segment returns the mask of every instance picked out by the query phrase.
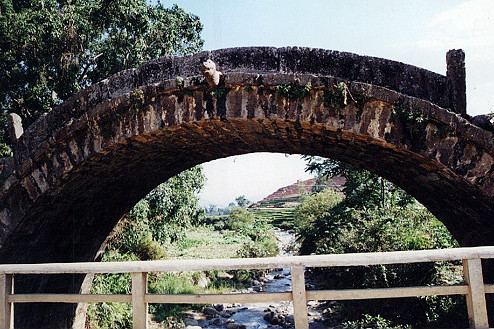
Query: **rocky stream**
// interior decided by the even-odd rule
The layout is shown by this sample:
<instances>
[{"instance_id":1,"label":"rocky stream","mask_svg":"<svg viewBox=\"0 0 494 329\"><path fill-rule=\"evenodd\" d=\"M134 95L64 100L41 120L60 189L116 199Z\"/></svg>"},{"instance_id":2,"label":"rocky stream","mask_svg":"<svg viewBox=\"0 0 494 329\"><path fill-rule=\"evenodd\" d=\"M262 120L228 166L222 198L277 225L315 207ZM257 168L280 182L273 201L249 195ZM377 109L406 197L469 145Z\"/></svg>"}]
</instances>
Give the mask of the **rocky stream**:
<instances>
[{"instance_id":1,"label":"rocky stream","mask_svg":"<svg viewBox=\"0 0 494 329\"><path fill-rule=\"evenodd\" d=\"M218 328L235 329L294 328L293 310L290 302L278 302L276 303L234 304L219 304L206 307L200 312L196 312L190 311L186 313L185 323L187 329ZM247 289L246 293L269 292L280 292L291 291L291 278L289 269L276 269L268 273L263 277L253 281L253 285ZM333 312L336 302L323 302L309 301L308 306L309 327L313 329L332 328L340 322ZM275 231L278 242L281 256L291 257L288 246L294 245L295 239L293 232L288 232L280 230ZM311 284L306 281L306 285L310 288Z\"/></svg>"}]
</instances>

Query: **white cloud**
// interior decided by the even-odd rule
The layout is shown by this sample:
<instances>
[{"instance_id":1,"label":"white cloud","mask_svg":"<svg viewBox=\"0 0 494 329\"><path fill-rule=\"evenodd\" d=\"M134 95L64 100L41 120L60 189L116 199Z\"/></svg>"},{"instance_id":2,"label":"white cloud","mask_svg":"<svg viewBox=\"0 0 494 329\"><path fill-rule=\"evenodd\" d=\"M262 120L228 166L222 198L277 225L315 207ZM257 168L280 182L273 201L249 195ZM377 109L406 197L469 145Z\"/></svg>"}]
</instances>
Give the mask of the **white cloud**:
<instances>
[{"instance_id":1,"label":"white cloud","mask_svg":"<svg viewBox=\"0 0 494 329\"><path fill-rule=\"evenodd\" d=\"M423 40L417 42L417 45L427 48L446 49L456 47L467 49L470 62L493 62L494 40L494 1L488 0L471 0L436 15L427 27L428 32Z\"/></svg>"},{"instance_id":2,"label":"white cloud","mask_svg":"<svg viewBox=\"0 0 494 329\"><path fill-rule=\"evenodd\" d=\"M463 49L466 54L467 92L467 112L471 115L476 115L493 111L494 97L493 89L487 86L494 85L494 0L470 0L435 15L429 23L422 27L417 27L416 39L395 45L396 49L412 52L419 57L423 63L428 63L430 60L426 54L444 52L450 49Z\"/></svg>"},{"instance_id":3,"label":"white cloud","mask_svg":"<svg viewBox=\"0 0 494 329\"><path fill-rule=\"evenodd\" d=\"M492 32L492 15L494 12L494 2L491 0L470 0L438 14L434 18L431 23L431 25L445 26L448 29L454 32L460 32L468 31L469 33L474 32L482 33L489 28Z\"/></svg>"},{"instance_id":4,"label":"white cloud","mask_svg":"<svg viewBox=\"0 0 494 329\"><path fill-rule=\"evenodd\" d=\"M494 63L494 1L488 0L470 0L450 9L439 13L434 16L431 21L421 28L418 27L417 39L401 43L397 46L409 49L417 47L431 51L443 51L446 49L461 48L466 51L469 63L486 63L484 62Z\"/></svg>"}]
</instances>

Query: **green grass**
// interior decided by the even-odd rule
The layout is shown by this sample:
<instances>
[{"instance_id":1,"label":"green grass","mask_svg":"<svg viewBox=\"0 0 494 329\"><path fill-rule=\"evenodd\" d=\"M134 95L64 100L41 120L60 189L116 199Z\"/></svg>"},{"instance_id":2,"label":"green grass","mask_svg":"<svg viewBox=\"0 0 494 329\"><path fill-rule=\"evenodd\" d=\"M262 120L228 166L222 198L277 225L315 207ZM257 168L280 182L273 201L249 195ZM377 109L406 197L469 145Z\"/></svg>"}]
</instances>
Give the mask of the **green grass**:
<instances>
[{"instance_id":1,"label":"green grass","mask_svg":"<svg viewBox=\"0 0 494 329\"><path fill-rule=\"evenodd\" d=\"M186 238L170 245L166 246L167 259L224 258L234 258L242 247L251 240L249 237L232 231L216 231L213 225L204 225L187 230ZM239 281L240 276L233 272L217 271L209 271L205 272L159 273L149 273L149 291L153 293L171 293L175 294L192 293L221 293L230 292L245 288L244 284ZM130 328L132 317L130 303L96 303L89 306L90 328L96 329L117 328ZM109 275L96 275L92 289L92 293L130 293L130 274L113 274ZM181 317L181 313L185 307L181 305L159 304L150 306L150 311L155 321L164 322ZM104 261L135 260L135 255L123 255L116 251L112 251L104 256Z\"/></svg>"},{"instance_id":2,"label":"green grass","mask_svg":"<svg viewBox=\"0 0 494 329\"><path fill-rule=\"evenodd\" d=\"M203 259L208 258L231 258L235 257L236 253L245 242L250 241L247 236L240 235L232 231L225 231L223 232L215 230L210 226L201 226L199 227L195 227L187 231L186 237L183 241L173 244L168 248L169 258L175 258L186 259L199 258Z\"/></svg>"}]
</instances>

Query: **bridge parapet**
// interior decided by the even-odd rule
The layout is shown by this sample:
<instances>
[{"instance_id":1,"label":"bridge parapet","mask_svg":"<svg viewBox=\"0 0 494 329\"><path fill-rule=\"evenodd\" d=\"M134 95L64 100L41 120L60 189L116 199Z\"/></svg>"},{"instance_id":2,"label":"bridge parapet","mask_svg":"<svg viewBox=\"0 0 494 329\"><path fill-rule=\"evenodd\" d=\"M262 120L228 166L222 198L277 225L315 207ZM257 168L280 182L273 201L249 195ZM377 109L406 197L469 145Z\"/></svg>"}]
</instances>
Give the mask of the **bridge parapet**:
<instances>
[{"instance_id":1,"label":"bridge parapet","mask_svg":"<svg viewBox=\"0 0 494 329\"><path fill-rule=\"evenodd\" d=\"M54 132L67 123L83 115L90 109L103 102L131 92L141 87L180 77L200 76L200 64L209 58L216 62L222 72L239 72L262 73L272 72L312 74L335 77L349 81L357 81L384 87L403 94L429 101L445 109L451 108L463 115L461 106L455 105L454 100L461 98L461 77L456 74L442 75L420 68L395 61L373 57L357 55L352 53L321 49L290 47L283 48L261 47L248 47L246 48L233 48L202 52L194 55L182 57L165 57L147 62L138 68L120 72L107 79L93 85L73 96L52 111L42 116L28 128L14 144L16 163L19 167L40 143L47 142ZM448 60L448 72L461 72L462 60ZM459 56L447 56L454 59Z\"/></svg>"}]
</instances>

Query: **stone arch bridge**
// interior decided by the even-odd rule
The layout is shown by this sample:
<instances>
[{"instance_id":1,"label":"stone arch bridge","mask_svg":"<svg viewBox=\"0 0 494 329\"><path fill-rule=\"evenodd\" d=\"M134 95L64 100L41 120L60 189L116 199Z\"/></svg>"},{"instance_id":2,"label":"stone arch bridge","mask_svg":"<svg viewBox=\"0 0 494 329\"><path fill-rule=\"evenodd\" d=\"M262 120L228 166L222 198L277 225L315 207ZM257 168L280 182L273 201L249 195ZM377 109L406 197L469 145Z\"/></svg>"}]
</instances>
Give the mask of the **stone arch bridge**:
<instances>
[{"instance_id":1,"label":"stone arch bridge","mask_svg":"<svg viewBox=\"0 0 494 329\"><path fill-rule=\"evenodd\" d=\"M82 91L39 119L24 131L14 121L10 127L15 138L14 159L2 159L6 167L13 161L10 176L3 172L3 187L0 193L0 263L71 262L93 260L114 225L134 204L156 186L170 177L197 164L228 156L259 151L307 154L338 159L381 175L413 195L443 222L462 245L494 245L494 137L492 132L471 124L466 113L464 53L454 50L447 53L447 76L393 61L328 50L301 48L236 48L201 53L186 57L166 57L148 62L137 69L121 72ZM17 318L19 327L66 327L70 325L75 305L19 305L15 307L21 313ZM82 277L68 278L16 278L16 291L68 292L81 289ZM207 84L200 71L201 63L211 58L223 74L218 86Z\"/></svg>"}]
</instances>

